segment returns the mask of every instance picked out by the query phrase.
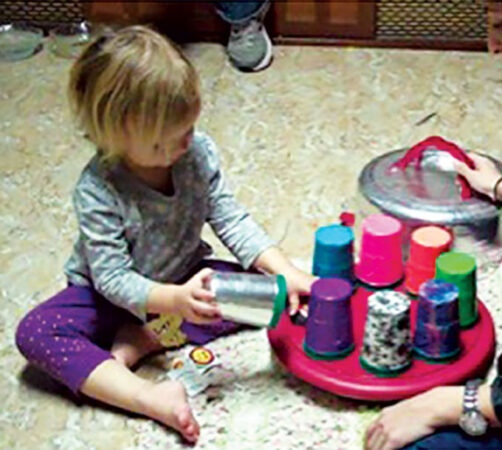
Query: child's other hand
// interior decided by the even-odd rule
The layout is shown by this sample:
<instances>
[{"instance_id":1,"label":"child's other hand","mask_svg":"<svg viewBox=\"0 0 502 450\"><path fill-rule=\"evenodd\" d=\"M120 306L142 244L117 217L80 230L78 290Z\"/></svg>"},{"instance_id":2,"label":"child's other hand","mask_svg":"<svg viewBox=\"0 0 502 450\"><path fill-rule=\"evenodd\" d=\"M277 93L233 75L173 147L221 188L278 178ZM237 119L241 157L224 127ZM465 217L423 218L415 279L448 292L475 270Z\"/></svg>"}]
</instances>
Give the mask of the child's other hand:
<instances>
[{"instance_id":1,"label":"child's other hand","mask_svg":"<svg viewBox=\"0 0 502 450\"><path fill-rule=\"evenodd\" d=\"M470 169L465 163L455 160L454 165L457 172L465 178L472 188L481 193L488 196L493 200L495 200L494 189L496 183L501 176L501 174L493 162L487 158L471 152L468 155L473 161L475 165L475 169Z\"/></svg>"},{"instance_id":2,"label":"child's other hand","mask_svg":"<svg viewBox=\"0 0 502 450\"><path fill-rule=\"evenodd\" d=\"M299 308L301 295L310 295L311 286L317 278L294 267L290 267L292 268L283 274L286 280L288 291L290 307L290 315L294 315Z\"/></svg>"},{"instance_id":3,"label":"child's other hand","mask_svg":"<svg viewBox=\"0 0 502 450\"><path fill-rule=\"evenodd\" d=\"M215 301L213 293L204 287L205 281L211 277L212 269L206 268L200 271L183 284L178 286L177 294L175 298L175 312L181 315L187 320L194 323L209 323L217 321L221 319L221 313Z\"/></svg>"}]
</instances>

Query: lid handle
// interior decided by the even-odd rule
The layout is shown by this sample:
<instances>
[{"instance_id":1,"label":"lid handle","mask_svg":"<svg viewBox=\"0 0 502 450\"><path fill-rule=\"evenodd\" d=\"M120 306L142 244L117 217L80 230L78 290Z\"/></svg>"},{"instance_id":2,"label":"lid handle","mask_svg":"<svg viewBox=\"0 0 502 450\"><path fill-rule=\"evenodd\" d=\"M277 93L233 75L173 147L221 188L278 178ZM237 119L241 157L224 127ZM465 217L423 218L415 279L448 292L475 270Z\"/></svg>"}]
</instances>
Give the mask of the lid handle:
<instances>
[{"instance_id":1,"label":"lid handle","mask_svg":"<svg viewBox=\"0 0 502 450\"><path fill-rule=\"evenodd\" d=\"M475 164L465 151L455 144L438 136L431 136L411 147L402 158L395 162L392 166L404 170L408 165L413 163L416 170L420 167L423 157L423 153L427 150L445 151L458 160L468 165L471 169L475 168ZM458 174L457 178L461 187L461 198L465 200L471 197L472 193L470 187L465 179Z\"/></svg>"}]
</instances>

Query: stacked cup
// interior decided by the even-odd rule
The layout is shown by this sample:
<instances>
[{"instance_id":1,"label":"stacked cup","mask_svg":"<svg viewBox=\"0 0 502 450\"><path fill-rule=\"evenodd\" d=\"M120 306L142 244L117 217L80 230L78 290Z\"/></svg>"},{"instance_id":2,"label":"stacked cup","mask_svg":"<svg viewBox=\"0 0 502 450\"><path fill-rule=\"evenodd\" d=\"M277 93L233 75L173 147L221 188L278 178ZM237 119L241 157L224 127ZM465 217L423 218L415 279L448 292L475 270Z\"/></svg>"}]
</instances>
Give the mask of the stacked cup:
<instances>
[{"instance_id":1,"label":"stacked cup","mask_svg":"<svg viewBox=\"0 0 502 450\"><path fill-rule=\"evenodd\" d=\"M393 285L402 279L403 275L402 246L402 233L403 227L399 220L387 215L381 214L373 214L364 219L362 225L362 237L359 263L356 268L356 275L359 280L368 285L376 287L383 287Z\"/></svg>"},{"instance_id":2,"label":"stacked cup","mask_svg":"<svg viewBox=\"0 0 502 450\"><path fill-rule=\"evenodd\" d=\"M421 356L431 360L441 360L450 359L458 355L460 348L459 334L460 330L458 317L458 301L459 291L456 285L439 280L428 280L420 286L414 343L414 350Z\"/></svg>"},{"instance_id":3,"label":"stacked cup","mask_svg":"<svg viewBox=\"0 0 502 450\"><path fill-rule=\"evenodd\" d=\"M410 302L405 294L389 290L384 290L373 293L368 299L368 312L365 327L363 343L360 360L362 367L370 372L382 375L391 375L406 370L411 364L410 312Z\"/></svg>"},{"instance_id":4,"label":"stacked cup","mask_svg":"<svg viewBox=\"0 0 502 450\"><path fill-rule=\"evenodd\" d=\"M459 319L461 328L467 328L473 325L477 321L478 313L476 295L476 262L474 258L468 254L457 252L450 252L442 255L436 260L436 279L445 281L456 285L459 291Z\"/></svg>"},{"instance_id":5,"label":"stacked cup","mask_svg":"<svg viewBox=\"0 0 502 450\"><path fill-rule=\"evenodd\" d=\"M354 236L351 228L337 224L321 227L315 232L315 243L313 265L313 274L323 278L343 278L352 281L354 280L353 265L353 246Z\"/></svg>"},{"instance_id":6,"label":"stacked cup","mask_svg":"<svg viewBox=\"0 0 502 450\"><path fill-rule=\"evenodd\" d=\"M406 268L405 286L408 292L415 295L418 293L420 285L424 282L435 277L436 267L436 259L443 253L448 251L452 242L452 235L444 229L437 226L425 226L417 229L412 233L411 238L410 253Z\"/></svg>"},{"instance_id":7,"label":"stacked cup","mask_svg":"<svg viewBox=\"0 0 502 450\"><path fill-rule=\"evenodd\" d=\"M352 351L354 347L350 301L352 290L352 284L346 280L337 278L321 278L314 282L311 289L311 293L304 345L305 352L311 359L330 360L337 359L346 355Z\"/></svg>"}]
</instances>

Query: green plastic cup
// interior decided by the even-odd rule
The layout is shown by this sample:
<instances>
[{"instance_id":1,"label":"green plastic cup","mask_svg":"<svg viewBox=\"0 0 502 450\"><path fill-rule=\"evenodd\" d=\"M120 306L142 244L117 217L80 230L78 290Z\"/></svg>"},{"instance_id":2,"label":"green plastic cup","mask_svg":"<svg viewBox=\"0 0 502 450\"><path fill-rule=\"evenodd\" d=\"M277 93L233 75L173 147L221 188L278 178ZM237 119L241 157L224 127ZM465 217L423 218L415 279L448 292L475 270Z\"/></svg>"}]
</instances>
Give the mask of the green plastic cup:
<instances>
[{"instance_id":1,"label":"green plastic cup","mask_svg":"<svg viewBox=\"0 0 502 450\"><path fill-rule=\"evenodd\" d=\"M459 290L459 320L461 328L467 328L473 325L478 319L478 308L476 294L476 263L475 258L468 254L457 252L448 252L439 256L436 261L436 279L445 281L456 285Z\"/></svg>"}]
</instances>

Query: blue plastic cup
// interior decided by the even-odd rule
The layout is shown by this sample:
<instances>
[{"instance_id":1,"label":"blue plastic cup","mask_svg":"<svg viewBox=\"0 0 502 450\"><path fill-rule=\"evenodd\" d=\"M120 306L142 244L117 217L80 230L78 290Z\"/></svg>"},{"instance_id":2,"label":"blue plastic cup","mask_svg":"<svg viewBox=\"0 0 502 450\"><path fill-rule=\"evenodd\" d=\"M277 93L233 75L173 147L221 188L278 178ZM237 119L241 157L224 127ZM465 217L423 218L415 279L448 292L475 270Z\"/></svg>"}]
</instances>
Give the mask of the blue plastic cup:
<instances>
[{"instance_id":1,"label":"blue plastic cup","mask_svg":"<svg viewBox=\"0 0 502 450\"><path fill-rule=\"evenodd\" d=\"M453 284L439 280L429 280L420 285L414 344L414 351L427 359L437 360L448 359L457 356L460 351L460 341L459 308L458 301L459 289Z\"/></svg>"},{"instance_id":2,"label":"blue plastic cup","mask_svg":"<svg viewBox=\"0 0 502 450\"><path fill-rule=\"evenodd\" d=\"M353 249L354 236L351 228L337 224L321 227L315 232L315 243L313 263L313 274L322 278L342 278L354 281L354 272Z\"/></svg>"}]
</instances>

